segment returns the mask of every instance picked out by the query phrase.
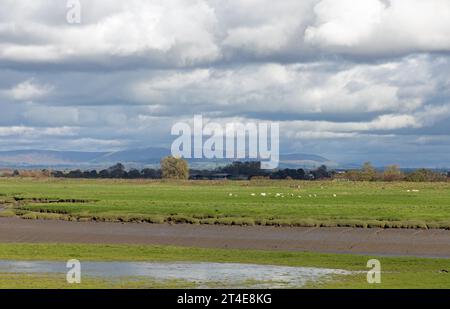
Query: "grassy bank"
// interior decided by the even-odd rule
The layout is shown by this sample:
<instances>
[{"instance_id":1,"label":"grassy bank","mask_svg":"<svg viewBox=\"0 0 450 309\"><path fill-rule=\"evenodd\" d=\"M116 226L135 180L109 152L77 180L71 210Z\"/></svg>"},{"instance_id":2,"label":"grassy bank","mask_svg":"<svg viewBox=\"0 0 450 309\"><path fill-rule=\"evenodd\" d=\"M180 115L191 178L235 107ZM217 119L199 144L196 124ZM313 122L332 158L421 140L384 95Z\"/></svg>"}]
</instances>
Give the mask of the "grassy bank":
<instances>
[{"instance_id":1,"label":"grassy bank","mask_svg":"<svg viewBox=\"0 0 450 309\"><path fill-rule=\"evenodd\" d=\"M55 219L89 221L87 220L133 222L250 225L375 227L397 228L450 228L450 183L401 183L339 182L272 181L258 181L222 182L206 181L184 182L105 180L33 179L0 179L0 200L7 208L0 215L5 216L17 215L27 219Z\"/></svg>"},{"instance_id":2,"label":"grassy bank","mask_svg":"<svg viewBox=\"0 0 450 309\"><path fill-rule=\"evenodd\" d=\"M173 280L157 281L148 279L134 278L121 278L117 280L110 280L95 278L83 278L81 284L68 284L64 274L59 275L51 274L37 274L1 273L0 271L0 289L84 289L156 289L179 288L195 288L196 284L191 282L187 282L180 280Z\"/></svg>"},{"instance_id":3,"label":"grassy bank","mask_svg":"<svg viewBox=\"0 0 450 309\"><path fill-rule=\"evenodd\" d=\"M209 249L160 246L116 245L37 244L0 244L0 259L15 260L49 260L64 261L74 258L84 261L159 261L166 262L181 261L226 262L330 268L357 271L365 271L354 275L338 276L329 281L308 285L312 288L433 288L450 288L450 275L447 271L450 267L450 259L438 259L399 257L375 257L381 262L382 272L382 284L370 284L366 283L366 262L374 256L368 256L341 254L329 254L298 252L283 252L273 251ZM188 287L189 283L175 281L167 282L136 281L110 282L92 279L87 279L85 288L99 287ZM53 287L55 278L51 276L27 276L15 274L10 276L10 286L19 287L21 279L27 286L32 285L46 287ZM0 282L0 287L8 287L8 282L2 274ZM57 282L62 284L66 281L62 276Z\"/></svg>"}]
</instances>

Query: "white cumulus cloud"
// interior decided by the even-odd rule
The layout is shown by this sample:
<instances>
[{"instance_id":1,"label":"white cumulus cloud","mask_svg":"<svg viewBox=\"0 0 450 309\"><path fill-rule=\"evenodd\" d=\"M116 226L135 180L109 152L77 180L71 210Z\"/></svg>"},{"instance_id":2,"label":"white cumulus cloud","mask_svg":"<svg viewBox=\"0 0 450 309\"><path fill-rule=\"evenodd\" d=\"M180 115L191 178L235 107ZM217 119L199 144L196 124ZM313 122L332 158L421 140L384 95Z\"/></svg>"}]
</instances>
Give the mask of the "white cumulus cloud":
<instances>
[{"instance_id":1,"label":"white cumulus cloud","mask_svg":"<svg viewBox=\"0 0 450 309\"><path fill-rule=\"evenodd\" d=\"M333 51L351 54L364 54L368 55L393 54L408 52L439 51L450 51L450 2L446 0L361 0L357 1L347 0L321 0L314 8L315 22L305 30L305 41L309 44L325 49L329 52Z\"/></svg>"}]
</instances>

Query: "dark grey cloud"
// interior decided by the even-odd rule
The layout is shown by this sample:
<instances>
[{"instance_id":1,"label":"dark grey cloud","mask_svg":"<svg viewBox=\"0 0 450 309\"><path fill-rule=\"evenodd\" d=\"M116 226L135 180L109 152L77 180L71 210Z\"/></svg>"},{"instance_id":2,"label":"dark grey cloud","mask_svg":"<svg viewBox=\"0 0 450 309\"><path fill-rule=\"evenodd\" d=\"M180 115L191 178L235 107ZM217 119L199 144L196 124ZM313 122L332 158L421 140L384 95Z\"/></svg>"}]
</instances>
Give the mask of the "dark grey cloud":
<instances>
[{"instance_id":1,"label":"dark grey cloud","mask_svg":"<svg viewBox=\"0 0 450 309\"><path fill-rule=\"evenodd\" d=\"M177 121L189 119L196 113L216 121L279 121L281 126L282 152L304 152L317 153L342 162L359 162L369 159L378 164L399 163L403 165L450 166L450 160L444 155L449 151L450 115L450 3L445 0L422 1L418 0L361 0L356 2L348 0L220 1L193 0L143 1L82 0L82 24L70 25L64 19L67 11L64 1L24 1L0 0L0 47L0 140L2 149L32 148L108 150L148 146L170 146L170 126Z\"/></svg>"}]
</instances>

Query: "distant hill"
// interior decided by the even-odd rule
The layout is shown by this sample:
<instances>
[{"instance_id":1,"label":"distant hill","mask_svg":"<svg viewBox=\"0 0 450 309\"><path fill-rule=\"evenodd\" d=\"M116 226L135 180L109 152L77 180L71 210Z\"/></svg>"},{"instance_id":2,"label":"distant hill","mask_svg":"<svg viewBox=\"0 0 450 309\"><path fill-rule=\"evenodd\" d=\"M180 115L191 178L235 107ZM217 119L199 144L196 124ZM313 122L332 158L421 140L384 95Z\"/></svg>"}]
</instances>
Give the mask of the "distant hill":
<instances>
[{"instance_id":1,"label":"distant hill","mask_svg":"<svg viewBox=\"0 0 450 309\"><path fill-rule=\"evenodd\" d=\"M293 154L280 154L280 168L296 168L300 167L309 168L313 168L317 167L321 165L326 165L327 167L334 168L338 167L337 163L330 160L321 156L312 154L295 153Z\"/></svg>"},{"instance_id":2,"label":"distant hill","mask_svg":"<svg viewBox=\"0 0 450 309\"><path fill-rule=\"evenodd\" d=\"M92 161L101 156L107 154L103 152L90 152L68 151L37 150L17 150L15 151L0 151L0 166L4 166L43 165L64 165L79 164Z\"/></svg>"},{"instance_id":3,"label":"distant hill","mask_svg":"<svg viewBox=\"0 0 450 309\"><path fill-rule=\"evenodd\" d=\"M119 162L126 163L157 164L159 164L161 158L170 155L170 150L165 148L144 148L140 149L132 149L114 152L107 153L97 157L90 162L95 163L115 163Z\"/></svg>"},{"instance_id":4,"label":"distant hill","mask_svg":"<svg viewBox=\"0 0 450 309\"><path fill-rule=\"evenodd\" d=\"M151 148L133 149L111 152L92 152L70 151L34 150L0 151L0 167L11 168L92 168L105 167L120 162L128 166L138 167L147 166L158 166L161 158L170 154L170 150L165 148ZM314 168L324 164L330 167L337 167L338 164L318 155L297 153L295 154L280 154L280 168ZM212 168L230 163L235 160L225 159L216 160L200 159L190 159L188 160L192 168Z\"/></svg>"}]
</instances>

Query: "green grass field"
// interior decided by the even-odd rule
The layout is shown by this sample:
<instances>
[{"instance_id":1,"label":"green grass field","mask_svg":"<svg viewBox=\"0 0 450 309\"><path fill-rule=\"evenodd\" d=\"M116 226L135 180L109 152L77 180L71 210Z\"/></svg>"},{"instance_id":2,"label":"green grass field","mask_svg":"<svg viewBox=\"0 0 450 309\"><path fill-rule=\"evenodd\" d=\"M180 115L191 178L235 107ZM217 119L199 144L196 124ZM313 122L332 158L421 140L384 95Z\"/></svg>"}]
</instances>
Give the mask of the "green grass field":
<instances>
[{"instance_id":1,"label":"green grass field","mask_svg":"<svg viewBox=\"0 0 450 309\"><path fill-rule=\"evenodd\" d=\"M30 219L36 218L49 219L147 222L160 223L166 222L179 223L251 225L316 226L388 227L401 228L450 228L450 183L407 183L355 182L255 181L224 182L216 181L172 182L154 181L92 180L44 179L29 179L12 178L0 180L0 199L3 205L9 208L0 213L1 216L17 215Z\"/></svg>"},{"instance_id":2,"label":"green grass field","mask_svg":"<svg viewBox=\"0 0 450 309\"><path fill-rule=\"evenodd\" d=\"M450 228L450 183L301 182L297 181L181 182L104 180L34 179L4 178L0 180L0 216L19 216L30 219L47 219L150 222L159 223L226 224L247 225L319 226L391 227L404 228ZM382 263L382 284L369 285L366 281L366 264L370 256L297 252L210 249L130 245L24 244L0 244L0 259L21 260L52 260L65 261L72 258L88 261L183 261L226 262L332 268L361 271L355 275L337 276L326 282L312 283L306 287L317 288L450 288L450 259L413 258L409 257L377 257ZM195 287L194 283L175 280L160 282L140 279L113 281L95 278L86 278L81 285L66 285L64 276L0 273L0 288L168 288L172 287L187 288Z\"/></svg>"},{"instance_id":3,"label":"green grass field","mask_svg":"<svg viewBox=\"0 0 450 309\"><path fill-rule=\"evenodd\" d=\"M357 255L270 251L187 248L164 246L118 245L37 244L0 244L0 259L7 260L29 260L66 261L74 257L82 261L162 261L167 262L176 261L225 262L314 267L331 268L358 271L356 275L338 275L325 282L313 283L306 287L311 288L450 288L450 275L447 271L450 267L450 259L438 259L399 257L378 257ZM113 282L99 279L91 278L82 281L81 285L70 285L66 283L64 276L44 275L0 274L0 288L10 287L21 288L27 287L52 288L128 288L155 287L163 288L182 287L196 287L191 283L174 280L162 282L143 280L123 280L119 282ZM366 264L370 258L377 258L381 264L381 284L368 284L366 278L367 269Z\"/></svg>"}]
</instances>

